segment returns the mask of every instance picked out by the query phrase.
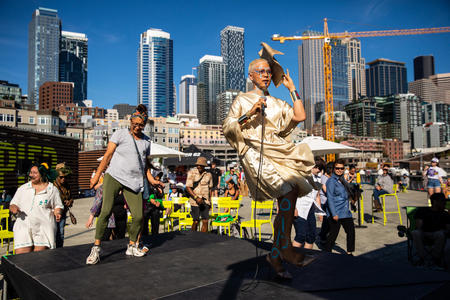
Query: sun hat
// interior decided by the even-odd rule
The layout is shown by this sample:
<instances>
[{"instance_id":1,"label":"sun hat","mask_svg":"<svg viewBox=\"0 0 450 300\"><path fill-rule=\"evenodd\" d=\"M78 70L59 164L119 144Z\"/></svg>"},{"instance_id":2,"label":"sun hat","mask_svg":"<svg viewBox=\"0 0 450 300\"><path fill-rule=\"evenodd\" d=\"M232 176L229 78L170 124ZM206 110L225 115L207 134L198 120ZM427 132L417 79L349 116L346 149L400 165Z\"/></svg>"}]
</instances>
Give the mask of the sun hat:
<instances>
[{"instance_id":1,"label":"sun hat","mask_svg":"<svg viewBox=\"0 0 450 300\"><path fill-rule=\"evenodd\" d=\"M198 165L206 167L208 166L207 161L208 160L204 157L198 157L197 161L196 161L195 165Z\"/></svg>"}]
</instances>

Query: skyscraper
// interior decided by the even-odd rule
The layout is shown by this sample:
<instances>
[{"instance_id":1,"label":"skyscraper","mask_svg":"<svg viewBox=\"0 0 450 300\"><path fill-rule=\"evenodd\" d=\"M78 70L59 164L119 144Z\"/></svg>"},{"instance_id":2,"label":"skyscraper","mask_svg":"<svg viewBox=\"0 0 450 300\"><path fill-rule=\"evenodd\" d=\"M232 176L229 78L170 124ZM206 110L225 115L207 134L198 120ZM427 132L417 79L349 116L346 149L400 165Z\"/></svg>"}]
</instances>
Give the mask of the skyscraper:
<instances>
[{"instance_id":1,"label":"skyscraper","mask_svg":"<svg viewBox=\"0 0 450 300\"><path fill-rule=\"evenodd\" d=\"M216 111L216 99L217 95L226 90L226 75L227 65L223 62L223 58L221 56L205 55L199 60L198 75L198 96L197 102L199 115L198 115L200 123L209 124L217 124Z\"/></svg>"},{"instance_id":2,"label":"skyscraper","mask_svg":"<svg viewBox=\"0 0 450 300\"><path fill-rule=\"evenodd\" d=\"M371 97L374 96L387 96L395 94L403 94L408 92L407 73L405 63L381 58L368 63L369 68L366 69L366 80L367 96Z\"/></svg>"},{"instance_id":3,"label":"skyscraper","mask_svg":"<svg viewBox=\"0 0 450 300\"><path fill-rule=\"evenodd\" d=\"M307 117L305 124L305 129L312 130L312 126L319 121L320 116L324 111L325 105L322 103L325 101L323 59L323 40L304 40L299 47L298 60L299 58L299 86L301 98L305 100L305 109ZM340 40L332 40L332 48L331 52L333 87L333 102L334 110L342 112L349 99L348 73L349 74L347 45ZM319 35L323 34L319 32L307 31L302 34L308 36Z\"/></svg>"},{"instance_id":4,"label":"skyscraper","mask_svg":"<svg viewBox=\"0 0 450 300\"><path fill-rule=\"evenodd\" d=\"M61 27L61 22L58 17L57 10L39 7L33 14L28 29L28 102L35 105L37 109L39 106L39 89L42 84L48 81L58 82L59 54Z\"/></svg>"},{"instance_id":5,"label":"skyscraper","mask_svg":"<svg viewBox=\"0 0 450 300\"><path fill-rule=\"evenodd\" d=\"M359 99L363 96L366 96L366 88L365 59L361 57L361 41L355 38L353 38L347 41L346 40L348 57L347 56L348 66L348 85L349 101L354 101Z\"/></svg>"},{"instance_id":6,"label":"skyscraper","mask_svg":"<svg viewBox=\"0 0 450 300\"><path fill-rule=\"evenodd\" d=\"M175 115L174 87L173 78L173 41L170 37L170 34L159 29L155 29L151 28L140 35L140 42L138 52L138 104L142 104L147 105L150 117L165 117Z\"/></svg>"},{"instance_id":7,"label":"skyscraper","mask_svg":"<svg viewBox=\"0 0 450 300\"><path fill-rule=\"evenodd\" d=\"M179 85L179 102L178 113L185 114L192 114L197 115L197 78L193 75L185 75L181 77L181 81Z\"/></svg>"},{"instance_id":8,"label":"skyscraper","mask_svg":"<svg viewBox=\"0 0 450 300\"><path fill-rule=\"evenodd\" d=\"M315 112L316 103L325 101L324 87L323 60L323 39L317 40L304 40L298 49L299 73L299 86L300 96L304 101L306 115L306 119L304 123L305 129L311 130L316 121ZM323 34L319 32L307 31L302 35L310 36Z\"/></svg>"},{"instance_id":9,"label":"skyscraper","mask_svg":"<svg viewBox=\"0 0 450 300\"><path fill-rule=\"evenodd\" d=\"M335 111L343 111L345 106L349 101L349 88L348 84L349 80L348 71L349 71L348 64L348 50L347 44L344 43L339 39L331 41L332 45L331 51L332 65L332 76L333 98L333 106Z\"/></svg>"},{"instance_id":10,"label":"skyscraper","mask_svg":"<svg viewBox=\"0 0 450 300\"><path fill-rule=\"evenodd\" d=\"M428 56L419 56L414 58L414 81L419 80L421 79L430 77L430 76L435 74L434 61L434 56L430 55Z\"/></svg>"},{"instance_id":11,"label":"skyscraper","mask_svg":"<svg viewBox=\"0 0 450 300\"><path fill-rule=\"evenodd\" d=\"M83 106L81 102L87 98L87 92L88 50L88 40L85 34L72 32L62 31L61 34L59 61L59 81L68 82L74 82L73 97L73 102Z\"/></svg>"},{"instance_id":12,"label":"skyscraper","mask_svg":"<svg viewBox=\"0 0 450 300\"><path fill-rule=\"evenodd\" d=\"M245 66L244 43L244 28L232 26L227 26L220 32L221 44L221 55L224 61L227 65L227 78L226 89L230 89L239 90L245 92L246 87Z\"/></svg>"}]
</instances>

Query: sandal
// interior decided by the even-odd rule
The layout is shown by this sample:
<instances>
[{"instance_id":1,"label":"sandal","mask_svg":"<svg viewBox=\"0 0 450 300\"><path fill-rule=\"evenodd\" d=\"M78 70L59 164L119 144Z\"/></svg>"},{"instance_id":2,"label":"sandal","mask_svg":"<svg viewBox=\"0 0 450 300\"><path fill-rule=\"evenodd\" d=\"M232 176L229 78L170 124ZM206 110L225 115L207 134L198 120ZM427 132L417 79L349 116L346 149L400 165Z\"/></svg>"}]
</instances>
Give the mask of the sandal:
<instances>
[{"instance_id":1,"label":"sandal","mask_svg":"<svg viewBox=\"0 0 450 300\"><path fill-rule=\"evenodd\" d=\"M266 259L267 261L275 271L277 276L278 277L282 279L288 279L286 280L292 279L292 275L286 270L284 268L281 263L281 261L279 262L275 262L270 256L270 254L267 254Z\"/></svg>"}]
</instances>

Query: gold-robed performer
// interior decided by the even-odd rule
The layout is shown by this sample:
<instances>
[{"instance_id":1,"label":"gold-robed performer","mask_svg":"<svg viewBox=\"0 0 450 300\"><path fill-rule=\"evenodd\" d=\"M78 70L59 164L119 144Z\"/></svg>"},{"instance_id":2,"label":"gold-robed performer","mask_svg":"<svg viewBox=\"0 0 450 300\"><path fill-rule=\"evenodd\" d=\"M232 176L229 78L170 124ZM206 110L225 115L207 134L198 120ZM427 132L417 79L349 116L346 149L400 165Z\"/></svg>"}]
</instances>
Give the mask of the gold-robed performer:
<instances>
[{"instance_id":1,"label":"gold-robed performer","mask_svg":"<svg viewBox=\"0 0 450 300\"><path fill-rule=\"evenodd\" d=\"M248 76L255 88L247 93L240 93L235 99L232 104L227 117L223 123L223 132L230 145L236 150L239 156L240 162L243 167L251 196L258 201L278 199L278 212L274 224L274 241L272 249L267 258L279 277L290 278L290 274L283 268L282 260L300 266L306 262L304 254L295 251L291 243L291 231L294 215L296 199L310 192L311 186L305 179L314 165L314 157L309 147L305 144L294 144L286 139L298 124L306 119L306 115L302 101L299 97L288 70L285 75L283 69L273 57L274 54L283 54L262 43L263 49L258 53L262 57L253 61L249 64ZM272 80L277 88L281 83L289 90L293 103L293 107L283 100L270 96L267 90ZM264 127L262 162L262 167L258 183L258 171L260 163L262 126L263 119ZM263 105L265 105L265 116L261 114Z\"/></svg>"}]
</instances>

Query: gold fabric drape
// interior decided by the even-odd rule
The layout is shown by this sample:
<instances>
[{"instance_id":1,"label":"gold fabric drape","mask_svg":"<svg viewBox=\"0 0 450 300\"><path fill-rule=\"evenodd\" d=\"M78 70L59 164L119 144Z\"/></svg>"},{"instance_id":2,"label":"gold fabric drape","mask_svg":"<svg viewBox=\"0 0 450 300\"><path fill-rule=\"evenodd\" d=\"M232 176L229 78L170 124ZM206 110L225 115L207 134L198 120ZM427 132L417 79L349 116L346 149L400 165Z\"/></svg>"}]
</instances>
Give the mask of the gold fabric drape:
<instances>
[{"instance_id":1,"label":"gold fabric drape","mask_svg":"<svg viewBox=\"0 0 450 300\"><path fill-rule=\"evenodd\" d=\"M292 120L294 112L291 106L286 102L271 96L267 96L264 121L265 126L263 152L263 165L259 185L258 200L268 200L284 195L287 191L286 184L299 187L299 197L310 192L311 188L304 178L310 171L314 165L314 157L308 145L304 144L294 144L286 139L298 123ZM227 117L223 123L223 132L230 145L237 151L245 173L250 193L255 197L260 154L262 128L261 123L262 116L258 114L254 116L245 124L241 127L238 122L239 117L248 112L258 100L260 96L255 93L240 93L233 102Z\"/></svg>"}]
</instances>

